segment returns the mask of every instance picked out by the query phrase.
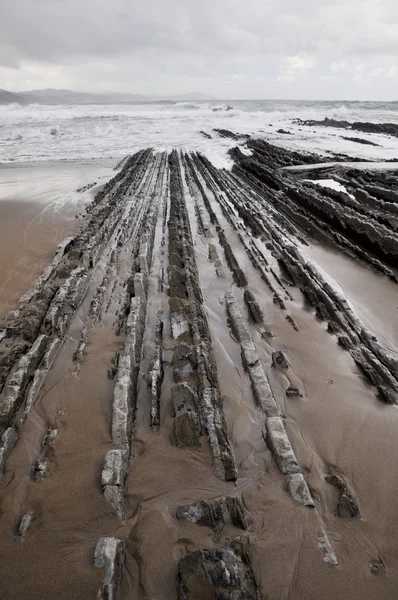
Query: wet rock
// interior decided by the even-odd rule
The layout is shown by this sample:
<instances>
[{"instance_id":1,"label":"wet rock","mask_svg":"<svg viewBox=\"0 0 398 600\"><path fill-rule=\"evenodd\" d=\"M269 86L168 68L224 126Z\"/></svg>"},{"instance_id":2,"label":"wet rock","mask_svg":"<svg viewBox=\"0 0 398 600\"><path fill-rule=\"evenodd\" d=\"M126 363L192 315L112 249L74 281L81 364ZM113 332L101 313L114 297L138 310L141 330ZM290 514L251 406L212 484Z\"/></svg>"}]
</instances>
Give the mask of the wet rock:
<instances>
[{"instance_id":1,"label":"wet rock","mask_svg":"<svg viewBox=\"0 0 398 600\"><path fill-rule=\"evenodd\" d=\"M32 479L38 482L43 481L47 477L50 463L48 459L44 457L39 457L41 458L37 459L32 469Z\"/></svg>"},{"instance_id":2,"label":"wet rock","mask_svg":"<svg viewBox=\"0 0 398 600\"><path fill-rule=\"evenodd\" d=\"M327 331L332 334L335 334L341 331L338 324L333 321L329 321L327 327Z\"/></svg>"},{"instance_id":3,"label":"wet rock","mask_svg":"<svg viewBox=\"0 0 398 600\"><path fill-rule=\"evenodd\" d=\"M203 500L187 505L182 505L177 508L176 519L186 520L218 530L222 528L224 524L231 524L240 529L246 529L250 526L250 521L246 512L239 498L235 497L225 497L218 500L207 501Z\"/></svg>"},{"instance_id":4,"label":"wet rock","mask_svg":"<svg viewBox=\"0 0 398 600\"><path fill-rule=\"evenodd\" d=\"M322 531L317 539L319 548L320 548L324 555L324 562L329 564L338 565L338 560L333 548L325 531Z\"/></svg>"},{"instance_id":5,"label":"wet rock","mask_svg":"<svg viewBox=\"0 0 398 600\"><path fill-rule=\"evenodd\" d=\"M18 319L19 315L19 311L17 310L9 310L5 318L6 321L13 321Z\"/></svg>"},{"instance_id":6,"label":"wet rock","mask_svg":"<svg viewBox=\"0 0 398 600\"><path fill-rule=\"evenodd\" d=\"M311 120L307 120L295 119L294 122L299 125L311 127L320 126L340 128L349 128L351 124L347 121L343 120L339 120L333 119L327 117L321 121Z\"/></svg>"},{"instance_id":7,"label":"wet rock","mask_svg":"<svg viewBox=\"0 0 398 600\"><path fill-rule=\"evenodd\" d=\"M9 428L4 431L1 437L0 446L0 479L4 470L5 464L12 450L18 439L18 435L14 428Z\"/></svg>"},{"instance_id":8,"label":"wet rock","mask_svg":"<svg viewBox=\"0 0 398 600\"><path fill-rule=\"evenodd\" d=\"M223 548L198 551L188 555L180 559L178 568L179 578L179 600L195 600L199 599L214 600L259 600L259 595L256 583L250 563L248 549L243 541L236 539L226 543Z\"/></svg>"},{"instance_id":9,"label":"wet rock","mask_svg":"<svg viewBox=\"0 0 398 600\"><path fill-rule=\"evenodd\" d=\"M134 277L134 294L135 296L140 298L141 302L144 303L146 302L146 288L144 274L140 272L141 273L136 273Z\"/></svg>"},{"instance_id":10,"label":"wet rock","mask_svg":"<svg viewBox=\"0 0 398 600\"><path fill-rule=\"evenodd\" d=\"M178 339L182 334L190 332L190 325L188 317L185 310L173 311L170 304L170 321L172 336L174 339Z\"/></svg>"},{"instance_id":11,"label":"wet rock","mask_svg":"<svg viewBox=\"0 0 398 600\"><path fill-rule=\"evenodd\" d=\"M19 522L17 529L17 535L23 538L26 534L28 530L32 523L34 517L34 513L27 513L22 516Z\"/></svg>"},{"instance_id":12,"label":"wet rock","mask_svg":"<svg viewBox=\"0 0 398 600\"><path fill-rule=\"evenodd\" d=\"M292 387L290 387L286 389L286 394L288 397L301 396L301 394L298 388Z\"/></svg>"},{"instance_id":13,"label":"wet rock","mask_svg":"<svg viewBox=\"0 0 398 600\"><path fill-rule=\"evenodd\" d=\"M259 359L258 354L235 297L232 293L227 293L225 296L228 316L230 320L231 328L241 345L242 359L242 363L248 372L252 385L254 397L258 406L264 411L267 416L277 416L279 413L269 382L262 365Z\"/></svg>"},{"instance_id":14,"label":"wet rock","mask_svg":"<svg viewBox=\"0 0 398 600\"><path fill-rule=\"evenodd\" d=\"M272 362L273 366L277 368L277 367L287 369L291 366L285 354L281 351L277 351L272 353Z\"/></svg>"},{"instance_id":15,"label":"wet rock","mask_svg":"<svg viewBox=\"0 0 398 600\"><path fill-rule=\"evenodd\" d=\"M380 147L380 144L378 144L369 140L361 138L356 137L340 136L345 140L355 142L364 145L369 145L377 147Z\"/></svg>"},{"instance_id":16,"label":"wet rock","mask_svg":"<svg viewBox=\"0 0 398 600\"><path fill-rule=\"evenodd\" d=\"M151 407L151 426L153 430L158 430L160 423L160 405L159 405L163 381L164 376L163 359L163 351L161 347L157 345L155 359L150 374Z\"/></svg>"},{"instance_id":17,"label":"wet rock","mask_svg":"<svg viewBox=\"0 0 398 600\"><path fill-rule=\"evenodd\" d=\"M339 335L338 338L338 344L345 349L351 349L353 346L353 344L349 337L346 335Z\"/></svg>"},{"instance_id":18,"label":"wet rock","mask_svg":"<svg viewBox=\"0 0 398 600\"><path fill-rule=\"evenodd\" d=\"M231 139L238 141L238 140L247 138L248 136L245 134L238 134L230 131L226 129L214 128L213 131L217 133L220 137Z\"/></svg>"},{"instance_id":19,"label":"wet rock","mask_svg":"<svg viewBox=\"0 0 398 600\"><path fill-rule=\"evenodd\" d=\"M41 363L40 368L36 370L32 382L27 390L25 407L24 411L25 415L29 413L33 406L46 376L62 344L62 340L55 338L49 342L45 353Z\"/></svg>"},{"instance_id":20,"label":"wet rock","mask_svg":"<svg viewBox=\"0 0 398 600\"><path fill-rule=\"evenodd\" d=\"M128 460L128 451L116 449L110 451L106 454L104 466L101 477L101 484L104 494L106 501L111 504L120 520L124 519L124 485L127 472Z\"/></svg>"},{"instance_id":21,"label":"wet rock","mask_svg":"<svg viewBox=\"0 0 398 600\"><path fill-rule=\"evenodd\" d=\"M377 388L379 394L379 398L384 402L387 404L394 405L398 404L398 398L396 394L385 386L383 385L378 385Z\"/></svg>"},{"instance_id":22,"label":"wet rock","mask_svg":"<svg viewBox=\"0 0 398 600\"><path fill-rule=\"evenodd\" d=\"M102 487L109 485L114 485L123 486L127 470L128 451L116 449L115 450L111 450L106 454L104 466L101 477L101 483Z\"/></svg>"},{"instance_id":23,"label":"wet rock","mask_svg":"<svg viewBox=\"0 0 398 600\"><path fill-rule=\"evenodd\" d=\"M288 489L293 499L298 502L305 506L313 508L315 505L307 483L302 473L295 473L286 475L286 481Z\"/></svg>"},{"instance_id":24,"label":"wet rock","mask_svg":"<svg viewBox=\"0 0 398 600\"><path fill-rule=\"evenodd\" d=\"M181 156L174 150L169 157L170 177L170 217L168 222L169 242L169 260L183 262L185 281L182 298L169 298L170 313L184 311L189 317L189 330L184 333L184 340L194 344L197 363L196 368L199 396L198 414L210 447L216 473L222 480L236 480L237 473L233 451L228 438L228 433L220 395L216 361L214 356L201 287L190 226L190 221L184 196L184 189L181 176ZM174 423L177 442L180 437L183 444L187 441L191 444L197 441L196 419L192 411L176 416ZM193 177L211 216L212 214L210 204L206 204L207 198L195 169L189 174ZM184 159L188 165L190 157L184 154Z\"/></svg>"},{"instance_id":25,"label":"wet rock","mask_svg":"<svg viewBox=\"0 0 398 600\"><path fill-rule=\"evenodd\" d=\"M264 316L262 311L253 294L249 290L245 290L244 295L244 299L249 310L250 314L256 324L261 324L264 322Z\"/></svg>"},{"instance_id":26,"label":"wet rock","mask_svg":"<svg viewBox=\"0 0 398 600\"><path fill-rule=\"evenodd\" d=\"M240 343L252 341L248 328L241 313L240 309L235 297L232 293L226 293L225 296L227 311L229 317L232 330L235 336Z\"/></svg>"},{"instance_id":27,"label":"wet rock","mask_svg":"<svg viewBox=\"0 0 398 600\"><path fill-rule=\"evenodd\" d=\"M224 250L225 255L227 263L229 267L232 272L236 285L240 287L245 287L248 283L246 276L240 267L229 243L223 230L219 227L218 234L220 243Z\"/></svg>"},{"instance_id":28,"label":"wet rock","mask_svg":"<svg viewBox=\"0 0 398 600\"><path fill-rule=\"evenodd\" d=\"M187 361L187 363L181 366L175 367L173 368L174 379L176 383L181 382L192 377L194 374L194 370L191 363Z\"/></svg>"},{"instance_id":29,"label":"wet rock","mask_svg":"<svg viewBox=\"0 0 398 600\"><path fill-rule=\"evenodd\" d=\"M386 566L383 560L379 558L371 562L370 570L372 574L376 575L380 575L386 572Z\"/></svg>"},{"instance_id":30,"label":"wet rock","mask_svg":"<svg viewBox=\"0 0 398 600\"><path fill-rule=\"evenodd\" d=\"M287 474L300 472L300 468L288 438L282 418L277 417L266 418L266 427L265 438L282 473Z\"/></svg>"},{"instance_id":31,"label":"wet rock","mask_svg":"<svg viewBox=\"0 0 398 600\"><path fill-rule=\"evenodd\" d=\"M325 478L327 482L335 487L339 490L340 494L337 507L337 516L344 518L360 518L360 511L358 506L349 490L344 481L340 476L336 475L330 475Z\"/></svg>"},{"instance_id":32,"label":"wet rock","mask_svg":"<svg viewBox=\"0 0 398 600\"><path fill-rule=\"evenodd\" d=\"M217 250L214 244L209 244L208 250L209 254L209 260L212 262L214 262L219 258Z\"/></svg>"},{"instance_id":33,"label":"wet rock","mask_svg":"<svg viewBox=\"0 0 398 600\"><path fill-rule=\"evenodd\" d=\"M116 538L101 538L96 545L94 557L94 567L104 569L104 582L96 600L120 600L120 588L121 574L124 562L125 552L125 545L124 541Z\"/></svg>"},{"instance_id":34,"label":"wet rock","mask_svg":"<svg viewBox=\"0 0 398 600\"><path fill-rule=\"evenodd\" d=\"M190 361L194 368L197 368L197 363L194 346L182 341L178 345L175 349L173 354L173 358L172 360L174 366L181 362Z\"/></svg>"},{"instance_id":35,"label":"wet rock","mask_svg":"<svg viewBox=\"0 0 398 600\"><path fill-rule=\"evenodd\" d=\"M259 407L260 406L266 415L271 416L278 416L280 411L277 406L267 377L261 364L259 363L254 365L250 369L250 375L254 396Z\"/></svg>"},{"instance_id":36,"label":"wet rock","mask_svg":"<svg viewBox=\"0 0 398 600\"><path fill-rule=\"evenodd\" d=\"M293 318L292 319L291 315L286 315L286 320L293 326L294 330L298 332L299 330L299 329Z\"/></svg>"},{"instance_id":37,"label":"wet rock","mask_svg":"<svg viewBox=\"0 0 398 600\"><path fill-rule=\"evenodd\" d=\"M112 420L112 439L114 443L123 446L128 446L130 437L132 424L131 404L132 392L132 365L130 356L125 355L120 357L118 374L114 392Z\"/></svg>"},{"instance_id":38,"label":"wet rock","mask_svg":"<svg viewBox=\"0 0 398 600\"><path fill-rule=\"evenodd\" d=\"M8 378L0 396L0 424L7 425L11 424L12 419L20 407L24 399L26 390L30 380L41 359L43 356L48 339L46 335L40 335L27 353L20 359L15 368Z\"/></svg>"},{"instance_id":39,"label":"wet rock","mask_svg":"<svg viewBox=\"0 0 398 600\"><path fill-rule=\"evenodd\" d=\"M191 387L185 383L179 383L171 388L174 410L174 434L176 445L180 447L198 446L200 444L201 426L199 417L197 411L198 399L197 395Z\"/></svg>"},{"instance_id":40,"label":"wet rock","mask_svg":"<svg viewBox=\"0 0 398 600\"><path fill-rule=\"evenodd\" d=\"M88 340L88 336L86 327L83 327L83 329L81 333L81 340L80 338L79 344L73 356L73 360L79 362L83 360Z\"/></svg>"},{"instance_id":41,"label":"wet rock","mask_svg":"<svg viewBox=\"0 0 398 600\"><path fill-rule=\"evenodd\" d=\"M42 447L44 448L52 445L54 442L56 438L58 431L55 429L48 429L43 438L42 443Z\"/></svg>"},{"instance_id":42,"label":"wet rock","mask_svg":"<svg viewBox=\"0 0 398 600\"><path fill-rule=\"evenodd\" d=\"M55 296L45 317L43 327L50 334L55 334L62 339L65 335L70 322L84 294L87 284L88 273L86 269L82 267L78 267L73 270L68 278L59 288Z\"/></svg>"},{"instance_id":43,"label":"wet rock","mask_svg":"<svg viewBox=\"0 0 398 600\"><path fill-rule=\"evenodd\" d=\"M175 416L174 423L174 434L176 445L179 447L185 447L200 446L200 438L198 434L198 420L194 413L190 412L186 412Z\"/></svg>"},{"instance_id":44,"label":"wet rock","mask_svg":"<svg viewBox=\"0 0 398 600\"><path fill-rule=\"evenodd\" d=\"M119 352L116 352L111 361L111 365L108 369L107 371L108 377L110 380L114 379L118 371L119 362L120 354Z\"/></svg>"}]
</instances>

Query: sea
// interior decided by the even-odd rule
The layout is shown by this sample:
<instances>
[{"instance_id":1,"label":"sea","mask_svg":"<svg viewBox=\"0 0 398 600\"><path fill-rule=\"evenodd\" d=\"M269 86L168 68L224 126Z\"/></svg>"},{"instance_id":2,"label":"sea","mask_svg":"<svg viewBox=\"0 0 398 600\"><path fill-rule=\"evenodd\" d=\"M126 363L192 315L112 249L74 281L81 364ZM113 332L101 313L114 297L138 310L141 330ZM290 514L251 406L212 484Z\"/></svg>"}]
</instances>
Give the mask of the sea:
<instances>
[{"instance_id":1,"label":"sea","mask_svg":"<svg viewBox=\"0 0 398 600\"><path fill-rule=\"evenodd\" d=\"M261 137L274 144L302 151L318 152L327 158L332 153L341 153L377 161L398 158L398 138L388 136L346 131L342 129L303 126L294 123L295 119L322 120L326 117L341 120L398 123L398 102L329 102L270 100L245 101L175 102L111 105L43 105L33 104L26 106L15 104L0 106L0 165L44 162L105 160L117 162L126 156L142 148L151 147L155 150L170 150L174 148L203 152L217 167L231 167L228 149L237 145L236 141L219 137L213 130L217 128ZM343 135L368 139L379 146L364 145L342 139ZM244 141L239 142L244 151ZM280 129L290 133L280 133ZM211 140L203 134L211 135Z\"/></svg>"}]
</instances>

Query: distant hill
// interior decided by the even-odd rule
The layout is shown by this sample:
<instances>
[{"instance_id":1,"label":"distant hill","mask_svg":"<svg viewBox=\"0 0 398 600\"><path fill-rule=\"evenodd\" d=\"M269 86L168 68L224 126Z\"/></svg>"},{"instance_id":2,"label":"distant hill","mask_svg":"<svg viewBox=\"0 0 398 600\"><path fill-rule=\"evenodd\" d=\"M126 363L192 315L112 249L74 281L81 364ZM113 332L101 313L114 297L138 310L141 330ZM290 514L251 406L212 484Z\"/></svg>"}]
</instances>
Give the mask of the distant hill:
<instances>
[{"instance_id":1,"label":"distant hill","mask_svg":"<svg viewBox=\"0 0 398 600\"><path fill-rule=\"evenodd\" d=\"M102 93L98 94L94 93L76 92L68 90L44 89L42 90L32 90L24 92L15 93L4 90L0 90L0 104L8 104L16 102L23 105L34 103L55 105L76 104L106 104L144 102L178 101L208 101L216 99L206 94L195 92L186 94L170 96L164 96L133 94L125 93Z\"/></svg>"},{"instance_id":2,"label":"distant hill","mask_svg":"<svg viewBox=\"0 0 398 600\"><path fill-rule=\"evenodd\" d=\"M0 104L2 104L21 103L21 100L18 94L1 89L0 90Z\"/></svg>"}]
</instances>

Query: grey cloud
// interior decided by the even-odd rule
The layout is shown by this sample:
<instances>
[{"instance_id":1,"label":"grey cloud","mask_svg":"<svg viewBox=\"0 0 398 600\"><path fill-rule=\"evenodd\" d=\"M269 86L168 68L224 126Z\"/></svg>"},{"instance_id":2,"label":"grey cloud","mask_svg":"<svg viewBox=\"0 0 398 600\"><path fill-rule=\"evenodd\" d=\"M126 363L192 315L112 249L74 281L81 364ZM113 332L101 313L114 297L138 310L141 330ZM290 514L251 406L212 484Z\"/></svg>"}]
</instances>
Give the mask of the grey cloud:
<instances>
[{"instance_id":1,"label":"grey cloud","mask_svg":"<svg viewBox=\"0 0 398 600\"><path fill-rule=\"evenodd\" d=\"M48 86L55 86L54 80L82 89L100 90L106 85L133 92L153 92L152 86L173 84L181 91L189 91L188 86L205 85L205 91L222 95L222 86L236 97L241 93L243 79L247 96L275 94L279 91L294 96L293 80L299 87L306 83L309 96L313 96L329 77L338 77L355 93L354 83L348 76L358 62L366 62L361 85L366 81L367 74L380 72L380 68L392 69L398 61L398 37L396 33L398 9L395 1L343 0L265 0L112 0L0 0L0 67L0 88L6 82L20 88L22 82L48 81ZM342 60L347 60L348 68L333 71L332 65ZM394 77L385 86L386 94L393 89ZM149 89L138 89L143 84Z\"/></svg>"}]
</instances>

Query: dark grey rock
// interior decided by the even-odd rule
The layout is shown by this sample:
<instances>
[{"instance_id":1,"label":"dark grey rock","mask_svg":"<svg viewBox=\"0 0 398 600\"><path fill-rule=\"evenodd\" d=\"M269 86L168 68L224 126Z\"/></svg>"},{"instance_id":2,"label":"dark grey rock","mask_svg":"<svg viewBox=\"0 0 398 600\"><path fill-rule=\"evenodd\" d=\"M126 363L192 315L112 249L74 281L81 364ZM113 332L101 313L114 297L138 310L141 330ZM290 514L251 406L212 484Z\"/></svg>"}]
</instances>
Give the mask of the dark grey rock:
<instances>
[{"instance_id":1,"label":"dark grey rock","mask_svg":"<svg viewBox=\"0 0 398 600\"><path fill-rule=\"evenodd\" d=\"M250 521L241 501L238 497L231 497L227 496L218 500L207 501L203 500L187 505L182 505L177 508L177 519L187 520L197 524L209 527L218 531L222 528L224 524L231 524L238 528L246 530L250 526Z\"/></svg>"},{"instance_id":2,"label":"dark grey rock","mask_svg":"<svg viewBox=\"0 0 398 600\"><path fill-rule=\"evenodd\" d=\"M179 383L171 388L174 410L174 433L176 445L182 447L198 446L200 443L201 425L197 410L198 397L195 391L190 386L185 383Z\"/></svg>"},{"instance_id":3,"label":"dark grey rock","mask_svg":"<svg viewBox=\"0 0 398 600\"><path fill-rule=\"evenodd\" d=\"M44 457L39 457L41 458L37 459L32 469L32 478L38 482L43 481L47 477L50 463L48 459Z\"/></svg>"},{"instance_id":4,"label":"dark grey rock","mask_svg":"<svg viewBox=\"0 0 398 600\"><path fill-rule=\"evenodd\" d=\"M96 600L119 600L120 596L120 585L122 568L124 563L125 549L125 545L124 541L116 538L101 538L96 545L94 557L94 567L104 569L104 582Z\"/></svg>"},{"instance_id":5,"label":"dark grey rock","mask_svg":"<svg viewBox=\"0 0 398 600\"><path fill-rule=\"evenodd\" d=\"M301 394L298 388L293 387L289 387L286 391L286 394L288 397L301 396Z\"/></svg>"},{"instance_id":6,"label":"dark grey rock","mask_svg":"<svg viewBox=\"0 0 398 600\"><path fill-rule=\"evenodd\" d=\"M245 543L239 538L226 543L223 548L198 551L183 557L179 562L179 600L259 600L259 593L250 562L249 553Z\"/></svg>"},{"instance_id":7,"label":"dark grey rock","mask_svg":"<svg viewBox=\"0 0 398 600\"><path fill-rule=\"evenodd\" d=\"M340 493L340 495L337 506L337 516L344 518L360 518L360 511L358 506L353 496L349 490L342 477L335 475L330 475L326 477L326 481L338 489Z\"/></svg>"},{"instance_id":8,"label":"dark grey rock","mask_svg":"<svg viewBox=\"0 0 398 600\"><path fill-rule=\"evenodd\" d=\"M291 366L287 358L283 352L284 351L277 351L272 353L272 362L273 366L277 368L277 367L287 369Z\"/></svg>"},{"instance_id":9,"label":"dark grey rock","mask_svg":"<svg viewBox=\"0 0 398 600\"><path fill-rule=\"evenodd\" d=\"M25 536L29 528L30 527L34 517L34 513L27 513L22 516L19 522L17 530L17 535L21 537Z\"/></svg>"}]
</instances>

